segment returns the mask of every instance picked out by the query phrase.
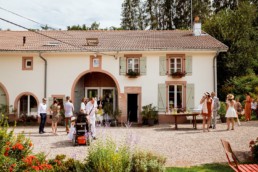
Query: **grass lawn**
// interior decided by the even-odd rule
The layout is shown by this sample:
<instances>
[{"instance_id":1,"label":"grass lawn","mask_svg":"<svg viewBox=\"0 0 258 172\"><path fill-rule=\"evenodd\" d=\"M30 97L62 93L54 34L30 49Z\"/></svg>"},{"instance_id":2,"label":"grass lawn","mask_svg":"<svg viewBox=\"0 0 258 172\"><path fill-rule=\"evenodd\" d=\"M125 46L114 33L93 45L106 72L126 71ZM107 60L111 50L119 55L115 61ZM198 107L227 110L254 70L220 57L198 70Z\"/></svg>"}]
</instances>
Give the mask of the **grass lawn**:
<instances>
[{"instance_id":1,"label":"grass lawn","mask_svg":"<svg viewBox=\"0 0 258 172\"><path fill-rule=\"evenodd\" d=\"M185 167L168 167L166 170L166 172L233 172L233 171L229 166L228 164L222 164L217 163L213 164L207 164L199 166Z\"/></svg>"}]
</instances>

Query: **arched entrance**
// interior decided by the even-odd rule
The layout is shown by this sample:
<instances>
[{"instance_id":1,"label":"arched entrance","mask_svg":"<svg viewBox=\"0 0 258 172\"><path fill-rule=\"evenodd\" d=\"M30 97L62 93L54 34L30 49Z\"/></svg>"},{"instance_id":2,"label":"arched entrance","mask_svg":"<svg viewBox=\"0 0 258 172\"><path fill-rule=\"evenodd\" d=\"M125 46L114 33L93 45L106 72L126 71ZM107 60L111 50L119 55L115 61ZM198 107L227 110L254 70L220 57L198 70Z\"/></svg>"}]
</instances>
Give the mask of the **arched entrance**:
<instances>
[{"instance_id":1,"label":"arched entrance","mask_svg":"<svg viewBox=\"0 0 258 172\"><path fill-rule=\"evenodd\" d=\"M38 103L39 103L35 96L31 93L22 93L16 98L15 103L15 108L18 118L21 116L35 116L37 115L37 111Z\"/></svg>"},{"instance_id":2,"label":"arched entrance","mask_svg":"<svg viewBox=\"0 0 258 172\"><path fill-rule=\"evenodd\" d=\"M0 114L3 113L9 112L8 111L8 107L9 103L8 105L9 97L7 91L3 84L0 83Z\"/></svg>"},{"instance_id":3,"label":"arched entrance","mask_svg":"<svg viewBox=\"0 0 258 172\"><path fill-rule=\"evenodd\" d=\"M74 101L74 104L75 112L79 112L81 99L84 97L88 98L92 97L96 97L98 101L101 97L104 101L108 102L107 101L111 104L112 104L113 110L117 108L118 106L118 97L119 91L117 86L117 82L115 81L111 75L106 72L102 72L98 71L94 72L90 71L92 72L87 72L81 75L77 80L73 88L73 93L74 93L72 97Z\"/></svg>"}]
</instances>

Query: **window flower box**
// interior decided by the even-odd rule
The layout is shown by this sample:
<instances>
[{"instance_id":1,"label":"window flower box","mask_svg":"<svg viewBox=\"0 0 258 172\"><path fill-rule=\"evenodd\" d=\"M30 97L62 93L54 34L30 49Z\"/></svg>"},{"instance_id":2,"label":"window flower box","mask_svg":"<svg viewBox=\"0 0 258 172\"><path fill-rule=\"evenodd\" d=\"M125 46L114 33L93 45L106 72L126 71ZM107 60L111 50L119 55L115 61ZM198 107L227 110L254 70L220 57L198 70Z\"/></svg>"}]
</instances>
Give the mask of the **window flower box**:
<instances>
[{"instance_id":1,"label":"window flower box","mask_svg":"<svg viewBox=\"0 0 258 172\"><path fill-rule=\"evenodd\" d=\"M127 71L129 72L125 74L130 78L135 78L139 76L140 75L139 72L131 71Z\"/></svg>"},{"instance_id":2,"label":"window flower box","mask_svg":"<svg viewBox=\"0 0 258 172\"><path fill-rule=\"evenodd\" d=\"M181 78L185 76L186 74L186 72L175 72L170 75L174 78Z\"/></svg>"}]
</instances>

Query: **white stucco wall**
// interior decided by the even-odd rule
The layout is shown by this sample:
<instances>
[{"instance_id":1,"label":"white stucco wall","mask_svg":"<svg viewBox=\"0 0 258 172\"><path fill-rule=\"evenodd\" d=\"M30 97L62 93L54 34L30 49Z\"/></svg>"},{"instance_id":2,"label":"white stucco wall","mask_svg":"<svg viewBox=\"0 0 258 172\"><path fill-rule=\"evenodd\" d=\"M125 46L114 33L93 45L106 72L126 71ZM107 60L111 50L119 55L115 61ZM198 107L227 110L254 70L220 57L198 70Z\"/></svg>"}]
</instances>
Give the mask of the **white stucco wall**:
<instances>
[{"instance_id":1,"label":"white stucco wall","mask_svg":"<svg viewBox=\"0 0 258 172\"><path fill-rule=\"evenodd\" d=\"M9 104L13 105L15 98L20 94L24 92L30 92L36 95L39 100L44 96L44 61L40 59L38 54L28 53L2 53L0 56L0 67L1 71L0 76L0 81L6 88L9 94ZM141 105L153 103L153 105L157 106L158 96L158 83L165 83L165 81L173 81L174 79L169 76L159 76L159 57L167 55L165 53L173 54L184 53L186 52L165 52L155 53L137 52L137 54L142 54L143 57L147 57L147 72L145 76L140 76L136 78L128 78L127 76L119 75L119 58L116 59L111 56L102 55L102 70L109 72L116 78L119 83L121 93L124 93L124 87L135 86L142 87L142 94ZM89 70L90 54L84 53L43 53L42 56L47 59L48 64L47 89L47 97L54 95L71 95L71 88L76 78L85 71ZM208 91L209 92L213 91L214 80L213 79L213 58L216 52L187 52L187 55L192 55L192 76L187 76L177 80L188 81L186 82L195 84L195 106L199 105L199 101L204 92ZM26 71L22 70L22 56L33 56L33 71Z\"/></svg>"}]
</instances>

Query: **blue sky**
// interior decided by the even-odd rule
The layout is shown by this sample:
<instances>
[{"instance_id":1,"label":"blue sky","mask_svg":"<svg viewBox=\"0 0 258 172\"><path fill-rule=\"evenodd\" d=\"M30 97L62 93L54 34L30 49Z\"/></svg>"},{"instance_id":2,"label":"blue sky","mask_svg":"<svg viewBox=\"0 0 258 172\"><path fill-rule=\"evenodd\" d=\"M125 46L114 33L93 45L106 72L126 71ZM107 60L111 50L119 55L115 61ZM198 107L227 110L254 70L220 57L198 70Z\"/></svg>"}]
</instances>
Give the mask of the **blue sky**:
<instances>
[{"instance_id":1,"label":"blue sky","mask_svg":"<svg viewBox=\"0 0 258 172\"><path fill-rule=\"evenodd\" d=\"M9 10L20 15L28 18L43 24L46 24L51 27L59 29L66 29L70 25L85 24L88 26L95 21L99 23L101 28L113 26L119 27L121 20L121 7L123 0L0 0L0 17L11 21L29 28L35 29L39 29L40 25L12 14L1 9L2 8ZM9 29L14 30L23 30L23 29L0 20L0 28L3 30Z\"/></svg>"}]
</instances>

